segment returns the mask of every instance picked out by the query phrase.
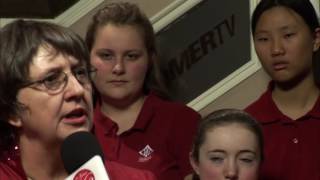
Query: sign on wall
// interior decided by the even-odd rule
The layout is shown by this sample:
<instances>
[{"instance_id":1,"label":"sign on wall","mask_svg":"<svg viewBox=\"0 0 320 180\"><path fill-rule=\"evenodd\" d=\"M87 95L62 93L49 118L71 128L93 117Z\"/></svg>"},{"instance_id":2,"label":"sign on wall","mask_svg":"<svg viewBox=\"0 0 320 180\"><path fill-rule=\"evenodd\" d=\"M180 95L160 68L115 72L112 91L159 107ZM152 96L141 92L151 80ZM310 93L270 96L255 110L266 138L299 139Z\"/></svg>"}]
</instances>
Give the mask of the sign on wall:
<instances>
[{"instance_id":1,"label":"sign on wall","mask_svg":"<svg viewBox=\"0 0 320 180\"><path fill-rule=\"evenodd\" d=\"M189 103L203 94L216 85L220 83L235 72L247 64L251 61L250 30L250 4L249 0L236 1L232 0L215 1L211 0L205 0L200 2L196 5L157 32L157 40L161 60L165 70L166 79L170 86L170 90L176 100Z\"/></svg>"}]
</instances>

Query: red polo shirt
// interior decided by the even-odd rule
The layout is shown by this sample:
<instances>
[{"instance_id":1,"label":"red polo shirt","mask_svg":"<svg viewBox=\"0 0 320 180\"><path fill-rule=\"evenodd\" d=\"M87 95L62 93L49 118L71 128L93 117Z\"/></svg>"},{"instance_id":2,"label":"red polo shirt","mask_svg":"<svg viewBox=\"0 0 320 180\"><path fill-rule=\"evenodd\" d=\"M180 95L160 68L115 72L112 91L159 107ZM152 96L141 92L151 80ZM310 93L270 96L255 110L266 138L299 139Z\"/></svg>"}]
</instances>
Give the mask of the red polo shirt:
<instances>
[{"instance_id":1,"label":"red polo shirt","mask_svg":"<svg viewBox=\"0 0 320 180\"><path fill-rule=\"evenodd\" d=\"M265 160L262 165L261 174L261 180L320 180L320 99L318 99L311 111L298 119L294 120L281 113L272 99L272 85L270 85L267 91L255 102L245 109L246 111L255 117L262 125L265 143Z\"/></svg>"},{"instance_id":2,"label":"red polo shirt","mask_svg":"<svg viewBox=\"0 0 320 180\"><path fill-rule=\"evenodd\" d=\"M105 163L106 169L106 170L110 179L111 180L156 180L155 176L150 172L126 166L127 165L120 164L116 162L105 160L104 165ZM0 165L0 180L27 180L27 177L22 167L20 159L19 152L18 151L14 151L9 154L11 155L5 155L7 156L1 158Z\"/></svg>"},{"instance_id":3,"label":"red polo shirt","mask_svg":"<svg viewBox=\"0 0 320 180\"><path fill-rule=\"evenodd\" d=\"M189 153L191 149L192 140L195 133L200 115L190 108L182 104L173 102L165 101L150 93L145 101L141 111L132 128L118 136L116 133L119 127L109 118L103 115L100 109L100 104L96 106L94 117L94 131L104 151L106 158L134 167L150 170L157 176L159 180L182 180L184 176L192 172L192 169L189 163Z\"/></svg>"}]
</instances>

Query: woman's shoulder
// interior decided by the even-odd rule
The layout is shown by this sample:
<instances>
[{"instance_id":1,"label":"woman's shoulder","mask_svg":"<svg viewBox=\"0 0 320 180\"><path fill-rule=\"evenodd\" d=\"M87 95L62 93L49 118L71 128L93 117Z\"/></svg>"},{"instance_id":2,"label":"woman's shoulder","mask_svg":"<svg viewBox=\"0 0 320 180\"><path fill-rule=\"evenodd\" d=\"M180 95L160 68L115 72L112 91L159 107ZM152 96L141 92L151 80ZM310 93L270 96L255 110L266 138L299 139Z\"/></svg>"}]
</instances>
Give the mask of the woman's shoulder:
<instances>
[{"instance_id":1,"label":"woman's shoulder","mask_svg":"<svg viewBox=\"0 0 320 180\"><path fill-rule=\"evenodd\" d=\"M185 104L181 102L167 99L165 99L156 95L152 94L148 97L149 99L151 104L152 104L156 107L161 108L161 109L166 111L171 110L176 112L178 111L182 111L188 113L188 112L197 114L197 112L193 109Z\"/></svg>"},{"instance_id":2,"label":"woman's shoulder","mask_svg":"<svg viewBox=\"0 0 320 180\"><path fill-rule=\"evenodd\" d=\"M25 174L24 173L17 161L16 161L13 159L2 158L0 162L0 179L3 180L8 180L12 179L19 180L26 180Z\"/></svg>"},{"instance_id":3,"label":"woman's shoulder","mask_svg":"<svg viewBox=\"0 0 320 180\"><path fill-rule=\"evenodd\" d=\"M150 106L153 108L151 110L149 106L147 109L154 112L154 116L153 117L154 121L156 121L160 122L163 126L167 125L173 128L180 127L183 122L185 129L191 129L197 126L201 117L201 116L198 112L182 103L162 99L158 97L156 97L154 101Z\"/></svg>"}]
</instances>

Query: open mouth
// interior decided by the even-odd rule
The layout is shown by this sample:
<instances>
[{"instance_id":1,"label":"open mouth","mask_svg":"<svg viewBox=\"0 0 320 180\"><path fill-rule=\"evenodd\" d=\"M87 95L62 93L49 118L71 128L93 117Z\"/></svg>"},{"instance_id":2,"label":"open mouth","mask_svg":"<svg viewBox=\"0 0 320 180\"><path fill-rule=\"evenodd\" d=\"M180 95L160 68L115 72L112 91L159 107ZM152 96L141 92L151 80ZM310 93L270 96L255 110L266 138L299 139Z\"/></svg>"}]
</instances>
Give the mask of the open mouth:
<instances>
[{"instance_id":1,"label":"open mouth","mask_svg":"<svg viewBox=\"0 0 320 180\"><path fill-rule=\"evenodd\" d=\"M68 124L82 124L86 122L87 118L87 114L85 110L80 108L78 109L76 109L72 111L66 115L64 116L63 121Z\"/></svg>"}]
</instances>

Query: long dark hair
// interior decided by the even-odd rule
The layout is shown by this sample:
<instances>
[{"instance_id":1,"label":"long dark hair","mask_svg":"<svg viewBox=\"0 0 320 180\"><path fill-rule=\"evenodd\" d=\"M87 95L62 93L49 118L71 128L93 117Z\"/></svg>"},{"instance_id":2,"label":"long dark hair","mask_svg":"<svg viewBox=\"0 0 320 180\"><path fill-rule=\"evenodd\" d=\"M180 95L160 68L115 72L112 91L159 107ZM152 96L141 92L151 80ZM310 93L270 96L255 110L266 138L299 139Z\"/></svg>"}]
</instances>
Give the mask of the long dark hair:
<instances>
[{"instance_id":1,"label":"long dark hair","mask_svg":"<svg viewBox=\"0 0 320 180\"><path fill-rule=\"evenodd\" d=\"M311 0L261 0L255 9L252 16L251 22L251 26L252 34L254 35L256 28L256 26L262 14L266 11L274 7L279 6L285 7L290 9L297 13L304 21L307 25L312 33L314 33L316 29L320 26L316 12L313 6L310 1ZM313 55L313 67L312 67L314 79L317 86L320 87L320 50L318 49Z\"/></svg>"}]
</instances>

